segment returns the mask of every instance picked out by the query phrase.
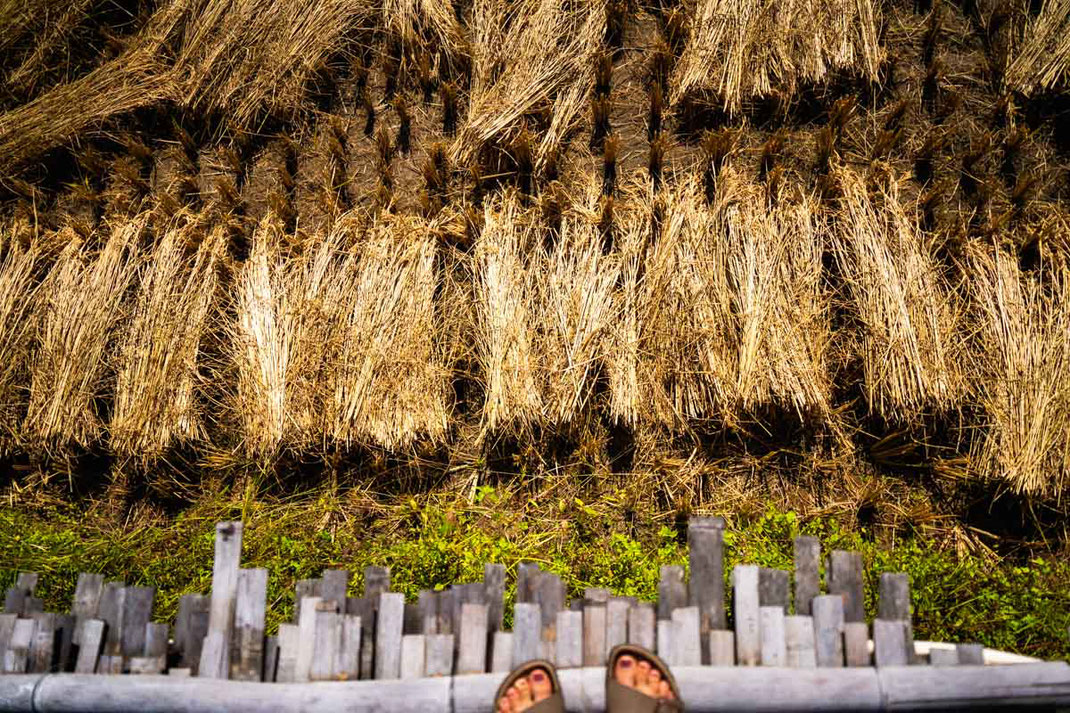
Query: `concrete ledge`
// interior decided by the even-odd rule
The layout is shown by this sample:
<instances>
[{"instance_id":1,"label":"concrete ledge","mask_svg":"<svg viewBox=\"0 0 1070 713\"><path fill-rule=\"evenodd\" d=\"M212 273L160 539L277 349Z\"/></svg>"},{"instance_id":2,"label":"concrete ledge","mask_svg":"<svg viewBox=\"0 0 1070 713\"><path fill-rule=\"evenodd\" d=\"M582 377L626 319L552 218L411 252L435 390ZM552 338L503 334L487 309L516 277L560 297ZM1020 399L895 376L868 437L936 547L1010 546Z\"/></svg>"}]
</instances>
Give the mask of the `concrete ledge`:
<instances>
[{"instance_id":1,"label":"concrete ledge","mask_svg":"<svg viewBox=\"0 0 1070 713\"><path fill-rule=\"evenodd\" d=\"M408 680L271 684L160 676L48 674L0 676L0 713L69 713L92 711L99 713L282 713L347 711L491 713L493 695L505 674L489 674ZM996 708L1012 706L1016 709L1070 707L1070 666L1065 661L1005 666L908 667L823 669L798 669L747 667L679 667L674 670L689 713L721 711L857 711ZM562 670L560 676L568 710L574 713L601 713L604 709L604 667Z\"/></svg>"}]
</instances>

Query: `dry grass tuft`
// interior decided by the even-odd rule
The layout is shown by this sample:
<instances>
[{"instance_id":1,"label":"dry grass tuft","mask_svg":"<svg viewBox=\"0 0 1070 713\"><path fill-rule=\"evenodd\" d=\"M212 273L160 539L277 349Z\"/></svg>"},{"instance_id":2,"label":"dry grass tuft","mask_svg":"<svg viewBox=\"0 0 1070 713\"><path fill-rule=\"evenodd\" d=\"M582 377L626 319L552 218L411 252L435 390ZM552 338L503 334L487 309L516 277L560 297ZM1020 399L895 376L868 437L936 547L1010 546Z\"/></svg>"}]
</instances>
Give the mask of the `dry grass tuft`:
<instances>
[{"instance_id":1,"label":"dry grass tuft","mask_svg":"<svg viewBox=\"0 0 1070 713\"><path fill-rule=\"evenodd\" d=\"M121 455L146 461L155 460L176 445L201 439L205 436L195 392L199 380L198 367L202 342L217 295L218 265L226 245L225 227L218 226L194 248L191 243L199 229L180 214L167 229L152 253L151 262L141 279L138 297L120 346L113 414L110 425L110 443L113 450Z\"/></svg>"},{"instance_id":2,"label":"dry grass tuft","mask_svg":"<svg viewBox=\"0 0 1070 713\"><path fill-rule=\"evenodd\" d=\"M119 324L126 315L126 293L135 276L138 243L149 217L142 215L113 226L111 234L98 252L72 234L41 287L36 346L31 359L31 385L29 405L23 428L26 437L43 449L89 448L98 440L102 429L101 401L109 374L108 357Z\"/></svg>"},{"instance_id":3,"label":"dry grass tuft","mask_svg":"<svg viewBox=\"0 0 1070 713\"><path fill-rule=\"evenodd\" d=\"M964 389L956 304L938 269L931 243L902 208L894 182L883 191L881 203L872 199L862 177L845 167L835 171L842 195L839 214L833 221L832 243L852 310L861 327L860 344L864 390L870 409L888 419L910 421L927 411L945 412L957 406Z\"/></svg>"},{"instance_id":4,"label":"dry grass tuft","mask_svg":"<svg viewBox=\"0 0 1070 713\"><path fill-rule=\"evenodd\" d=\"M832 72L846 70L872 80L877 79L883 53L878 43L879 12L873 0L838 0L816 3L799 0L703 0L697 6L686 46L673 73L670 96L672 105L689 96L711 95L729 113L738 113L748 101L781 93L791 95L799 84L822 82Z\"/></svg>"},{"instance_id":5,"label":"dry grass tuft","mask_svg":"<svg viewBox=\"0 0 1070 713\"><path fill-rule=\"evenodd\" d=\"M1059 499L1070 485L1070 270L1064 267L1030 273L1022 273L1013 257L995 245L969 244L968 257L975 314L978 321L977 390L987 421L983 436L977 440L972 454L985 476L1006 482L1015 492Z\"/></svg>"}]
</instances>

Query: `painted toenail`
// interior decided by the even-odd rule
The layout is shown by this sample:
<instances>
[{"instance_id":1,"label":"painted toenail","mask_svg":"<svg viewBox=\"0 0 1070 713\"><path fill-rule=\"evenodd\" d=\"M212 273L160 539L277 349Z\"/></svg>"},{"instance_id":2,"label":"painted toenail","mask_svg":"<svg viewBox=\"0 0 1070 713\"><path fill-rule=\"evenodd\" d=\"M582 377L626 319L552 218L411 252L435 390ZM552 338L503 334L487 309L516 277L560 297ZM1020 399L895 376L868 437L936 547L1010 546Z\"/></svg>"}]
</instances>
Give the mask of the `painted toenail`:
<instances>
[{"instance_id":1,"label":"painted toenail","mask_svg":"<svg viewBox=\"0 0 1070 713\"><path fill-rule=\"evenodd\" d=\"M624 668L629 668L632 666L633 662L630 660L625 659L620 662L621 667Z\"/></svg>"},{"instance_id":2,"label":"painted toenail","mask_svg":"<svg viewBox=\"0 0 1070 713\"><path fill-rule=\"evenodd\" d=\"M544 681L546 676L541 672L535 672L532 676L532 680L540 683Z\"/></svg>"}]
</instances>

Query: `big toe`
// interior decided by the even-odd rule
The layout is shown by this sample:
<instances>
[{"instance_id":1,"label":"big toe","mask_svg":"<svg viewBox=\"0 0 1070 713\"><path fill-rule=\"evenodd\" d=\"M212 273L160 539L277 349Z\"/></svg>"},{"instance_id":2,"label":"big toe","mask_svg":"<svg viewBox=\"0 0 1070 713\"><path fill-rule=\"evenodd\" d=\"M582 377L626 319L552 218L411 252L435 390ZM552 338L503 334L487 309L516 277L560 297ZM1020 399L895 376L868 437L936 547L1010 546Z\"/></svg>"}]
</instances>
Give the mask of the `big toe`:
<instances>
[{"instance_id":1,"label":"big toe","mask_svg":"<svg viewBox=\"0 0 1070 713\"><path fill-rule=\"evenodd\" d=\"M537 669L528 676L528 681L534 702L538 702L547 699L553 693L551 680L547 672L542 669Z\"/></svg>"},{"instance_id":2,"label":"big toe","mask_svg":"<svg viewBox=\"0 0 1070 713\"><path fill-rule=\"evenodd\" d=\"M635 658L629 655L622 655L617 660L614 671L614 676L617 682L624 686L631 687L635 687L636 669L636 662Z\"/></svg>"}]
</instances>

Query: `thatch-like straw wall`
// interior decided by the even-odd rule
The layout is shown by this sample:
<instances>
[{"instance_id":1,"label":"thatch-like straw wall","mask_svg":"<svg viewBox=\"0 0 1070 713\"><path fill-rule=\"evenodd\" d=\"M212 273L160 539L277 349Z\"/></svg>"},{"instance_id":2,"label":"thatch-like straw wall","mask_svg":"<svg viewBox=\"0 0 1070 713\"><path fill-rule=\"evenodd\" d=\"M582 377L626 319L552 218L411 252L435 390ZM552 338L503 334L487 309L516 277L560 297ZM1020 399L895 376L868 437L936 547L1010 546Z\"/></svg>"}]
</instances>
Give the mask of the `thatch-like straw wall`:
<instances>
[{"instance_id":1,"label":"thatch-like straw wall","mask_svg":"<svg viewBox=\"0 0 1070 713\"><path fill-rule=\"evenodd\" d=\"M1048 268L1034 274L1021 273L1015 259L996 245L971 244L968 252L973 300L981 348L977 350L979 400L987 419L983 436L977 440L974 456L985 476L1005 482L1017 492L1058 498L1070 483L1070 272L1064 267Z\"/></svg>"},{"instance_id":2,"label":"thatch-like straw wall","mask_svg":"<svg viewBox=\"0 0 1070 713\"><path fill-rule=\"evenodd\" d=\"M961 355L957 353L959 310L937 266L933 246L901 205L894 183L884 190L879 202L872 197L860 175L846 168L836 174L842 193L838 215L833 220L832 243L852 313L860 325L859 346L863 375L863 389L870 409L888 419L910 421L925 412L943 412L956 407L964 389Z\"/></svg>"},{"instance_id":3,"label":"thatch-like straw wall","mask_svg":"<svg viewBox=\"0 0 1070 713\"><path fill-rule=\"evenodd\" d=\"M198 227L180 216L166 230L151 254L151 262L142 275L131 317L120 344L113 413L109 427L111 448L123 456L148 460L160 457L176 445L204 439L205 432L196 392L200 377L198 363L211 312L217 303L218 264L225 246L225 237L222 227L213 229L196 247L190 244L197 237Z\"/></svg>"},{"instance_id":4,"label":"thatch-like straw wall","mask_svg":"<svg viewBox=\"0 0 1070 713\"><path fill-rule=\"evenodd\" d=\"M26 397L25 390L32 325L31 318L38 286L37 274L43 254L40 241L31 239L29 225L12 224L0 227L0 315L0 452L6 452L16 442L18 425L25 409Z\"/></svg>"},{"instance_id":5,"label":"thatch-like straw wall","mask_svg":"<svg viewBox=\"0 0 1070 713\"><path fill-rule=\"evenodd\" d=\"M791 95L799 84L823 82L831 72L844 71L872 80L876 78L882 56L878 42L879 10L873 0L836 0L816 3L802 0L701 0L696 5L687 44L672 77L671 102L676 103L689 96L711 99L727 112L736 113L749 101L779 94Z\"/></svg>"}]
</instances>

